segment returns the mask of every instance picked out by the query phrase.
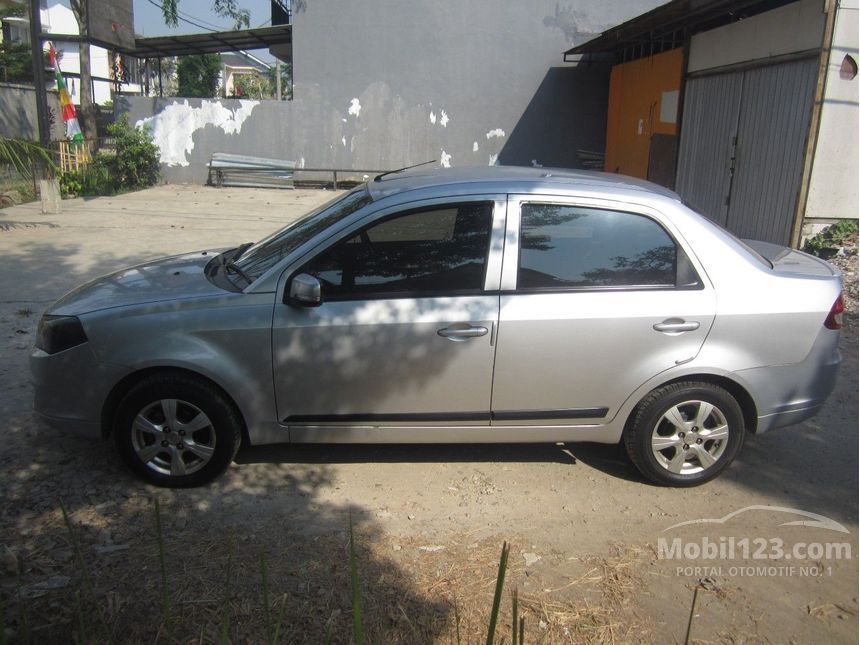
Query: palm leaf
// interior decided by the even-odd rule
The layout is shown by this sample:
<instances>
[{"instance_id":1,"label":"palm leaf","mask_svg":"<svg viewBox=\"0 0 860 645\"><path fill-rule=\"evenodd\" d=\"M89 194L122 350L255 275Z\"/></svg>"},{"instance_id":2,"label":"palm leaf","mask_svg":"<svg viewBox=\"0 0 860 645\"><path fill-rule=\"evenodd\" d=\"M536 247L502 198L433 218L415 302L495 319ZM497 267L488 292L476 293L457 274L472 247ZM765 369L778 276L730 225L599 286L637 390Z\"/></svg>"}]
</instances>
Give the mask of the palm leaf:
<instances>
[{"instance_id":1,"label":"palm leaf","mask_svg":"<svg viewBox=\"0 0 860 645\"><path fill-rule=\"evenodd\" d=\"M32 177L32 167L35 162L42 163L52 170L56 170L56 165L54 161L52 152L36 143L28 140L0 137L0 164L9 164L20 174L27 178Z\"/></svg>"}]
</instances>

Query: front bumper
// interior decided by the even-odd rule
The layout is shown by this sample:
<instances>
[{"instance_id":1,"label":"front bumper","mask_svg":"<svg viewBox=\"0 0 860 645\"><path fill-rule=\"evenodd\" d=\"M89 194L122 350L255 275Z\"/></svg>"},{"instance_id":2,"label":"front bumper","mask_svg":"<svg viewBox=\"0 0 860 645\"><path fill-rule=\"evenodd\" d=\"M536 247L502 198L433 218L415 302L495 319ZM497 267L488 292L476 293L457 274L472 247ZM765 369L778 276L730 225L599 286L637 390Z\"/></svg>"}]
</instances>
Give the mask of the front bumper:
<instances>
[{"instance_id":1,"label":"front bumper","mask_svg":"<svg viewBox=\"0 0 860 645\"><path fill-rule=\"evenodd\" d=\"M34 410L37 417L44 423L50 427L57 430L70 432L83 437L95 439L103 437L101 423L70 418L56 417L50 416L38 410Z\"/></svg>"},{"instance_id":2,"label":"front bumper","mask_svg":"<svg viewBox=\"0 0 860 645\"><path fill-rule=\"evenodd\" d=\"M39 349L33 349L29 359L34 395L33 408L37 415L52 427L95 438L101 437L101 415L103 406L112 384L118 382L118 375L113 372L117 369L97 361L88 342L70 349L50 355Z\"/></svg>"}]
</instances>

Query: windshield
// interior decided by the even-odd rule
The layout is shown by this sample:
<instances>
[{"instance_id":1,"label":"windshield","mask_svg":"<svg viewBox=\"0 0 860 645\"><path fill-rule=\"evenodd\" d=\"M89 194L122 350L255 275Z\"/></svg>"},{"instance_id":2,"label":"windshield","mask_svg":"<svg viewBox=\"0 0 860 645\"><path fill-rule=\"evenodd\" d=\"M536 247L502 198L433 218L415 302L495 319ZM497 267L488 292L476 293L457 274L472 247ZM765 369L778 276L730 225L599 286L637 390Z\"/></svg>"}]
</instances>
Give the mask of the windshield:
<instances>
[{"instance_id":1,"label":"windshield","mask_svg":"<svg viewBox=\"0 0 860 645\"><path fill-rule=\"evenodd\" d=\"M292 251L324 229L355 212L373 200L363 184L345 195L340 195L252 246L236 260L236 265L251 278L257 279Z\"/></svg>"}]
</instances>

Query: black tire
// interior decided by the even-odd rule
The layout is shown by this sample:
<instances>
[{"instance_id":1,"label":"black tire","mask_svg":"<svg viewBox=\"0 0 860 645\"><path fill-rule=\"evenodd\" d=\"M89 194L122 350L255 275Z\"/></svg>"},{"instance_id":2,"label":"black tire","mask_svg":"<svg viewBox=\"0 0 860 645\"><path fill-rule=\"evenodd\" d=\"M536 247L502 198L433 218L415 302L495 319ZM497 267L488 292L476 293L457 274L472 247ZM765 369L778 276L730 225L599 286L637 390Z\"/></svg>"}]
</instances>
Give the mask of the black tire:
<instances>
[{"instance_id":1,"label":"black tire","mask_svg":"<svg viewBox=\"0 0 860 645\"><path fill-rule=\"evenodd\" d=\"M680 382L655 389L638 404L622 437L629 457L644 476L655 483L677 487L688 487L700 485L714 478L727 468L740 452L744 440L745 430L742 411L734 397L721 387L706 382ZM696 425L697 419L704 420L702 427ZM712 432L715 438L708 438Z\"/></svg>"},{"instance_id":2,"label":"black tire","mask_svg":"<svg viewBox=\"0 0 860 645\"><path fill-rule=\"evenodd\" d=\"M119 404L113 426L113 434L117 448L124 462L137 476L154 485L175 488L199 486L212 481L224 472L234 458L241 442L241 419L234 406L220 390L203 380L184 374L157 374L145 378L131 388ZM173 426L167 421L169 413L173 419ZM161 428L161 434L154 432L152 428ZM204 428L195 427L207 422ZM151 454L149 461L143 459Z\"/></svg>"}]
</instances>

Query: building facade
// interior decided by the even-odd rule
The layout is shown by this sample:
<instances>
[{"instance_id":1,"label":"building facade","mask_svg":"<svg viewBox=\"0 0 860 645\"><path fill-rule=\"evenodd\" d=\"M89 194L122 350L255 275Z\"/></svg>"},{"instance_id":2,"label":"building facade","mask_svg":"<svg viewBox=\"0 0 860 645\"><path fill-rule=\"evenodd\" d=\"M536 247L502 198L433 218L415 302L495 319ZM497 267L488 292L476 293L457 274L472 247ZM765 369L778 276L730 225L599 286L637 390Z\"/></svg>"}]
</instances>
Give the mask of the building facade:
<instances>
[{"instance_id":1,"label":"building facade","mask_svg":"<svg viewBox=\"0 0 860 645\"><path fill-rule=\"evenodd\" d=\"M570 51L608 52L616 57L610 89L605 170L649 179L675 189L686 202L738 236L796 246L835 220L858 217L858 27L857 0L742 1L726 0L692 3L688 0L674 0Z\"/></svg>"},{"instance_id":2,"label":"building facade","mask_svg":"<svg viewBox=\"0 0 860 645\"><path fill-rule=\"evenodd\" d=\"M563 50L656 5L660 0L641 0L619 3L585 0L564 4L551 0L520 2L427 0L405 3L395 0L353 3L293 2L292 35L293 101L149 99L130 97L123 103L133 122L149 126L162 151L163 175L170 181L204 181L212 152L226 152L304 162L305 167L388 169L434 160L438 166L508 164L580 167L580 151L603 151L609 66L598 61L562 62Z\"/></svg>"},{"instance_id":3,"label":"building facade","mask_svg":"<svg viewBox=\"0 0 860 645\"><path fill-rule=\"evenodd\" d=\"M80 32L72 10L57 0L43 0L40 15L43 32L57 36L52 42L59 55L60 69L66 79L67 88L74 103L80 105L80 64L79 43L62 39L63 35L77 36ZM115 91L136 94L141 93L139 61L135 57L125 56L96 45L90 45L90 69L93 80L93 102L102 105L110 102ZM13 42L30 43L29 22L26 12L23 16L3 20L2 33ZM27 3L13 0L4 0L5 6L21 6L26 8Z\"/></svg>"}]
</instances>

